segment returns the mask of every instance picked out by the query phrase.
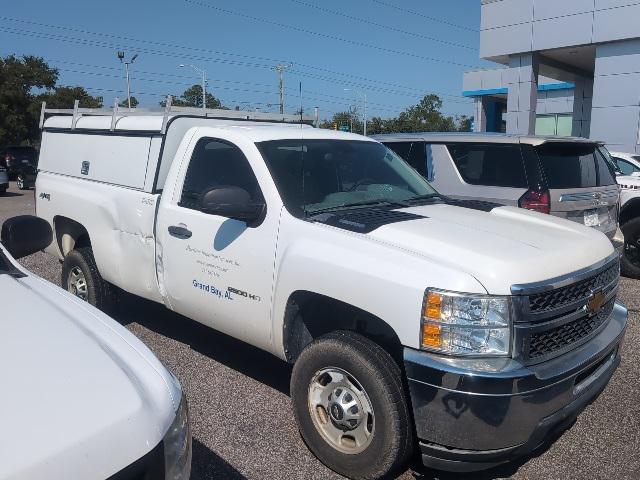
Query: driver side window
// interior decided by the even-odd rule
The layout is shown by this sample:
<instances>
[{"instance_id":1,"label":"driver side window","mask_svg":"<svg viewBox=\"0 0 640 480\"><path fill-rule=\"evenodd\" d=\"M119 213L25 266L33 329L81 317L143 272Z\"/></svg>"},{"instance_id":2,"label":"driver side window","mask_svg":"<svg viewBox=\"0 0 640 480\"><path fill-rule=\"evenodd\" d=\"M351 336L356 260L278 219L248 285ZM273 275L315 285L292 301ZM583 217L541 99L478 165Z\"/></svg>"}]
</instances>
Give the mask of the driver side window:
<instances>
[{"instance_id":1,"label":"driver side window","mask_svg":"<svg viewBox=\"0 0 640 480\"><path fill-rule=\"evenodd\" d=\"M203 138L198 141L192 155L185 178L179 205L185 208L199 210L201 196L211 188L224 186L239 187L247 191L253 201L259 201L263 199L256 177L246 157L238 147L226 141L209 138Z\"/></svg>"}]
</instances>

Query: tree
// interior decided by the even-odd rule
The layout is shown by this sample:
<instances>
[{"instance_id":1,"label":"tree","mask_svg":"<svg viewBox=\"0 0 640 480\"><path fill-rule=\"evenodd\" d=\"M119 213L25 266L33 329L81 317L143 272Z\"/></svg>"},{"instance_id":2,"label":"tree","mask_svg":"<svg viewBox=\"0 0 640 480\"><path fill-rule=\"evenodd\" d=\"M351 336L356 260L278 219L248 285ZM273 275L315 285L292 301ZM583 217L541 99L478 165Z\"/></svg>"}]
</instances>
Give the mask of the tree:
<instances>
[{"instance_id":1,"label":"tree","mask_svg":"<svg viewBox=\"0 0 640 480\"><path fill-rule=\"evenodd\" d=\"M372 117L367 123L367 133L371 135L383 133L390 133L413 132L470 130L470 119L465 116L454 118L450 116L446 116L441 112L442 100L436 95L430 94L423 97L418 104L407 108L396 117L390 118ZM360 133L364 130L361 118L355 110L351 112L341 112L334 114L331 121L324 120L320 125L321 128L333 128L333 123L341 124L353 122L353 132Z\"/></svg>"},{"instance_id":2,"label":"tree","mask_svg":"<svg viewBox=\"0 0 640 480\"><path fill-rule=\"evenodd\" d=\"M361 120L352 112L348 112L344 111L335 113L329 121L325 120L320 123L319 127L327 129L333 129L334 123L339 130L341 127L346 125L350 130L353 125L353 132L357 133L361 133L363 130L363 124Z\"/></svg>"},{"instance_id":3,"label":"tree","mask_svg":"<svg viewBox=\"0 0 640 480\"><path fill-rule=\"evenodd\" d=\"M34 89L43 89L47 90L53 88L58 78L58 71L48 66L42 58L33 56L24 56L19 58L12 55L0 59L0 145L26 143L32 143L38 136L39 107L34 107L35 98Z\"/></svg>"},{"instance_id":4,"label":"tree","mask_svg":"<svg viewBox=\"0 0 640 480\"><path fill-rule=\"evenodd\" d=\"M131 96L130 99L131 103L131 107L134 108L139 104L139 102L135 96ZM129 108L128 107L128 99L126 98L118 103L119 107Z\"/></svg>"},{"instance_id":5,"label":"tree","mask_svg":"<svg viewBox=\"0 0 640 480\"><path fill-rule=\"evenodd\" d=\"M202 108L202 86L196 84L186 89L181 96L173 99L172 104L174 106L195 107ZM227 109L222 104L220 100L210 93L206 91L206 107L210 108ZM164 107L167 103L164 100L159 104Z\"/></svg>"},{"instance_id":6,"label":"tree","mask_svg":"<svg viewBox=\"0 0 640 480\"><path fill-rule=\"evenodd\" d=\"M465 132L471 132L472 130L473 119L472 118L465 115L462 115L456 119L457 121L458 127L458 131Z\"/></svg>"},{"instance_id":7,"label":"tree","mask_svg":"<svg viewBox=\"0 0 640 480\"><path fill-rule=\"evenodd\" d=\"M79 108L101 108L103 105L103 97L90 95L83 87L60 86L55 88L51 91L37 96L35 100L39 103L45 101L48 108L53 108L68 109L73 108L75 100L79 100Z\"/></svg>"}]
</instances>

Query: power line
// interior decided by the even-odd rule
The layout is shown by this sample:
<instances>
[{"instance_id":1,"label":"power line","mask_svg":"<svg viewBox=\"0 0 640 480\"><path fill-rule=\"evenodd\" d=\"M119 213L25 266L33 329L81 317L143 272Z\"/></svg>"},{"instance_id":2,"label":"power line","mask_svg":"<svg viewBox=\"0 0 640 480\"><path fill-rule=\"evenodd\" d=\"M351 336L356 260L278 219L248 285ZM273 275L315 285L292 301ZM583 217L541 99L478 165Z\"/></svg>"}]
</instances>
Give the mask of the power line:
<instances>
[{"instance_id":1,"label":"power line","mask_svg":"<svg viewBox=\"0 0 640 480\"><path fill-rule=\"evenodd\" d=\"M413 97L430 93L434 93L442 96L456 98L448 101L455 103L471 103L470 101L462 99L456 95L435 91L429 91L414 89L414 93L399 91L387 88L377 87L371 84L366 84L319 75L297 70L291 70L296 74L304 77L323 81L333 85L337 84L345 86L355 87L381 93L385 93L402 96ZM19 30L7 27L0 26L0 30L5 32L23 36L53 40L85 46L90 46L113 49L118 49L122 45L87 39L80 39L57 34ZM136 50L140 53L170 57L178 59L188 59L197 60L205 62L214 62L252 68L272 68L268 65L255 64L225 59L218 59L174 52L170 52L154 50L143 47L137 47Z\"/></svg>"},{"instance_id":2,"label":"power line","mask_svg":"<svg viewBox=\"0 0 640 480\"><path fill-rule=\"evenodd\" d=\"M155 79L136 76L135 78L138 83L157 83L175 86L175 85L184 86L192 85L192 82L177 82L159 79ZM214 91L222 90L249 93L259 94L268 96L277 94L270 91L266 91L237 88L212 85ZM346 101L352 100L348 98L328 96L335 98L340 101L327 99L325 94L320 94L322 97L305 96L305 98L327 104L344 105ZM91 76L95 76L111 78L120 78L120 75L112 75L107 73L82 71L62 68L60 70L64 72ZM379 111L396 112L406 107L391 105L383 105L391 108L375 108ZM84 87L88 90L97 88L94 87ZM121 90L113 90L114 92L123 93ZM162 94L158 93L157 95L166 96L167 93ZM378 105L372 101L369 105ZM279 103L275 103L272 105L279 105ZM109 91L107 88L102 90ZM141 92L132 92L136 94ZM309 92L313 94L318 92Z\"/></svg>"},{"instance_id":3,"label":"power line","mask_svg":"<svg viewBox=\"0 0 640 480\"><path fill-rule=\"evenodd\" d=\"M192 77L176 74L160 72L153 72L142 70L136 70L136 81L159 83L171 85L181 85L185 86L193 84ZM110 66L88 64L55 59L49 59L48 61L54 64L60 63L77 67L84 67L96 70L108 70L116 72L120 72L120 69ZM269 84L226 79L211 79L210 77L209 82L229 83L270 88L273 85ZM335 104L342 104L353 101L353 99L305 89L305 93L319 95L323 98L328 98L340 101ZM102 76L112 78L120 78L120 75L112 75L95 71L85 71L62 68L58 68L62 71L72 73L95 76ZM368 101L368 105L382 107L377 110L395 111L401 108L397 105L386 104L372 101ZM175 82L154 78L144 77L144 75L171 77L188 80L184 82ZM251 93L261 93L272 94L272 92L268 92L252 90ZM305 97L309 99L315 99L320 97ZM289 90L285 88L285 93ZM216 89L221 88L216 86Z\"/></svg>"},{"instance_id":4,"label":"power line","mask_svg":"<svg viewBox=\"0 0 640 480\"><path fill-rule=\"evenodd\" d=\"M59 41L81 45L96 46L104 48L117 49L121 45L89 39L80 39L57 34L20 30L0 26L0 31L5 31L9 33L20 35ZM237 65L252 68L267 68L271 66L226 59L213 59L209 57L201 57L170 52L154 50L146 48L136 48L137 52L176 58L186 58L197 59L205 62L214 61L226 64ZM345 81L299 71L298 75L314 78L331 83L333 85L337 83L348 86L353 86L367 89L373 91L378 91L415 98L418 94L414 94L406 92L401 92L383 88L377 88L370 85L365 85L350 81ZM403 107L394 107L390 109L379 108L376 110L385 111L383 110L396 112ZM456 100L448 100L452 103L467 103L467 101L461 99L455 95ZM252 93L271 94L270 92L251 91ZM339 102L331 102L318 99L318 101L337 104ZM237 91L250 91L248 90L234 89ZM420 91L420 95L424 95L425 91ZM420 90L415 89L416 93ZM442 95L450 95L446 93Z\"/></svg>"},{"instance_id":5,"label":"power line","mask_svg":"<svg viewBox=\"0 0 640 480\"><path fill-rule=\"evenodd\" d=\"M340 11L331 9L315 4L300 0L290 0L291 2L337 16L351 20L402 34L450 46L476 51L478 49L470 45L453 42L418 33L405 30L389 25L379 23L360 17L350 15Z\"/></svg>"},{"instance_id":6,"label":"power line","mask_svg":"<svg viewBox=\"0 0 640 480\"><path fill-rule=\"evenodd\" d=\"M413 16L418 16L433 22L440 23L452 27L460 29L474 32L478 32L477 29L462 25L458 24L436 17L430 16L425 14L401 7L397 5L385 1L379 0L370 0L371 2L390 8L409 14Z\"/></svg>"},{"instance_id":7,"label":"power line","mask_svg":"<svg viewBox=\"0 0 640 480\"><path fill-rule=\"evenodd\" d=\"M269 62L270 63L255 63L235 60L196 56L190 54L180 53L180 58L189 58L195 60L226 64L251 68L259 68L270 69L273 62L281 62L274 59L252 55L239 54L195 47L164 43L156 41L139 39L100 32L96 32L75 28L49 24L11 17L0 16L0 20L22 23L48 28L63 30L81 34L106 37L122 41L141 43L202 53L209 55L222 55ZM361 75L351 74L300 62L296 62L296 67L315 70L342 77L360 80L371 84L387 86L422 93L426 90L406 86L391 82L370 79ZM58 34L20 30L10 27L0 27L6 30L11 29L13 34L27 36L55 36L59 38L46 38L61 41L70 42L70 38L77 43L108 48L119 48L125 46L121 44L107 44L106 42L88 39L79 39ZM147 48L143 53L168 56L178 58L177 52L153 51ZM432 91L440 95L459 98L460 96L443 92ZM334 82L330 77L323 77L324 81ZM136 47L138 51L142 51L140 47ZM368 86L363 88L372 89Z\"/></svg>"},{"instance_id":8,"label":"power line","mask_svg":"<svg viewBox=\"0 0 640 480\"><path fill-rule=\"evenodd\" d=\"M255 22L267 24L323 38L325 38L362 47L369 48L396 55L401 55L430 62L449 64L456 66L467 68L473 68L472 65L457 62L440 58L431 57L400 50L392 49L355 40L348 39L333 35L314 31L293 25L286 24L271 20L246 14L239 12L233 11L195 0L183 0L184 2L210 9L229 15L240 17Z\"/></svg>"}]
</instances>

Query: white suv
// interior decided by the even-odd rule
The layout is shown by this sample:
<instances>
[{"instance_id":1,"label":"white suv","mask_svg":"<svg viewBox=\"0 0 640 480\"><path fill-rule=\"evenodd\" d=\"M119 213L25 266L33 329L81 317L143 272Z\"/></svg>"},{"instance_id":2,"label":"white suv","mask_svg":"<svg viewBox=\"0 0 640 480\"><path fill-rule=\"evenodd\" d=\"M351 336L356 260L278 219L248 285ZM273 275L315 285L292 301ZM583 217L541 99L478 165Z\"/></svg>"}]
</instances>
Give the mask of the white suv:
<instances>
[{"instance_id":1,"label":"white suv","mask_svg":"<svg viewBox=\"0 0 640 480\"><path fill-rule=\"evenodd\" d=\"M622 175L627 176L640 176L640 155L636 154L632 154L620 152L610 152L610 154L617 167Z\"/></svg>"}]
</instances>

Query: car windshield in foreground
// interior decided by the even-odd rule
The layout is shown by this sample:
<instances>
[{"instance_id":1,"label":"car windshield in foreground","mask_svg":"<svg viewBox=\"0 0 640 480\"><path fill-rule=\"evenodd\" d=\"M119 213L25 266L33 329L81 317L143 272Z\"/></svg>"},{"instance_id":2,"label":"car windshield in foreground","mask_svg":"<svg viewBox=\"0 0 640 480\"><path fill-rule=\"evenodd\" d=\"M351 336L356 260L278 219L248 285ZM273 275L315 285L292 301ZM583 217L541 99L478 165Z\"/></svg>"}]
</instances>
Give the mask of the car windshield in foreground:
<instances>
[{"instance_id":1,"label":"car windshield in foreground","mask_svg":"<svg viewBox=\"0 0 640 480\"><path fill-rule=\"evenodd\" d=\"M395 153L377 142L365 141L321 139L293 139L261 142L257 145L271 173L286 208L295 216L302 217L335 210L381 206L401 207L408 206L413 199L437 196L437 192L420 175Z\"/></svg>"}]
</instances>

